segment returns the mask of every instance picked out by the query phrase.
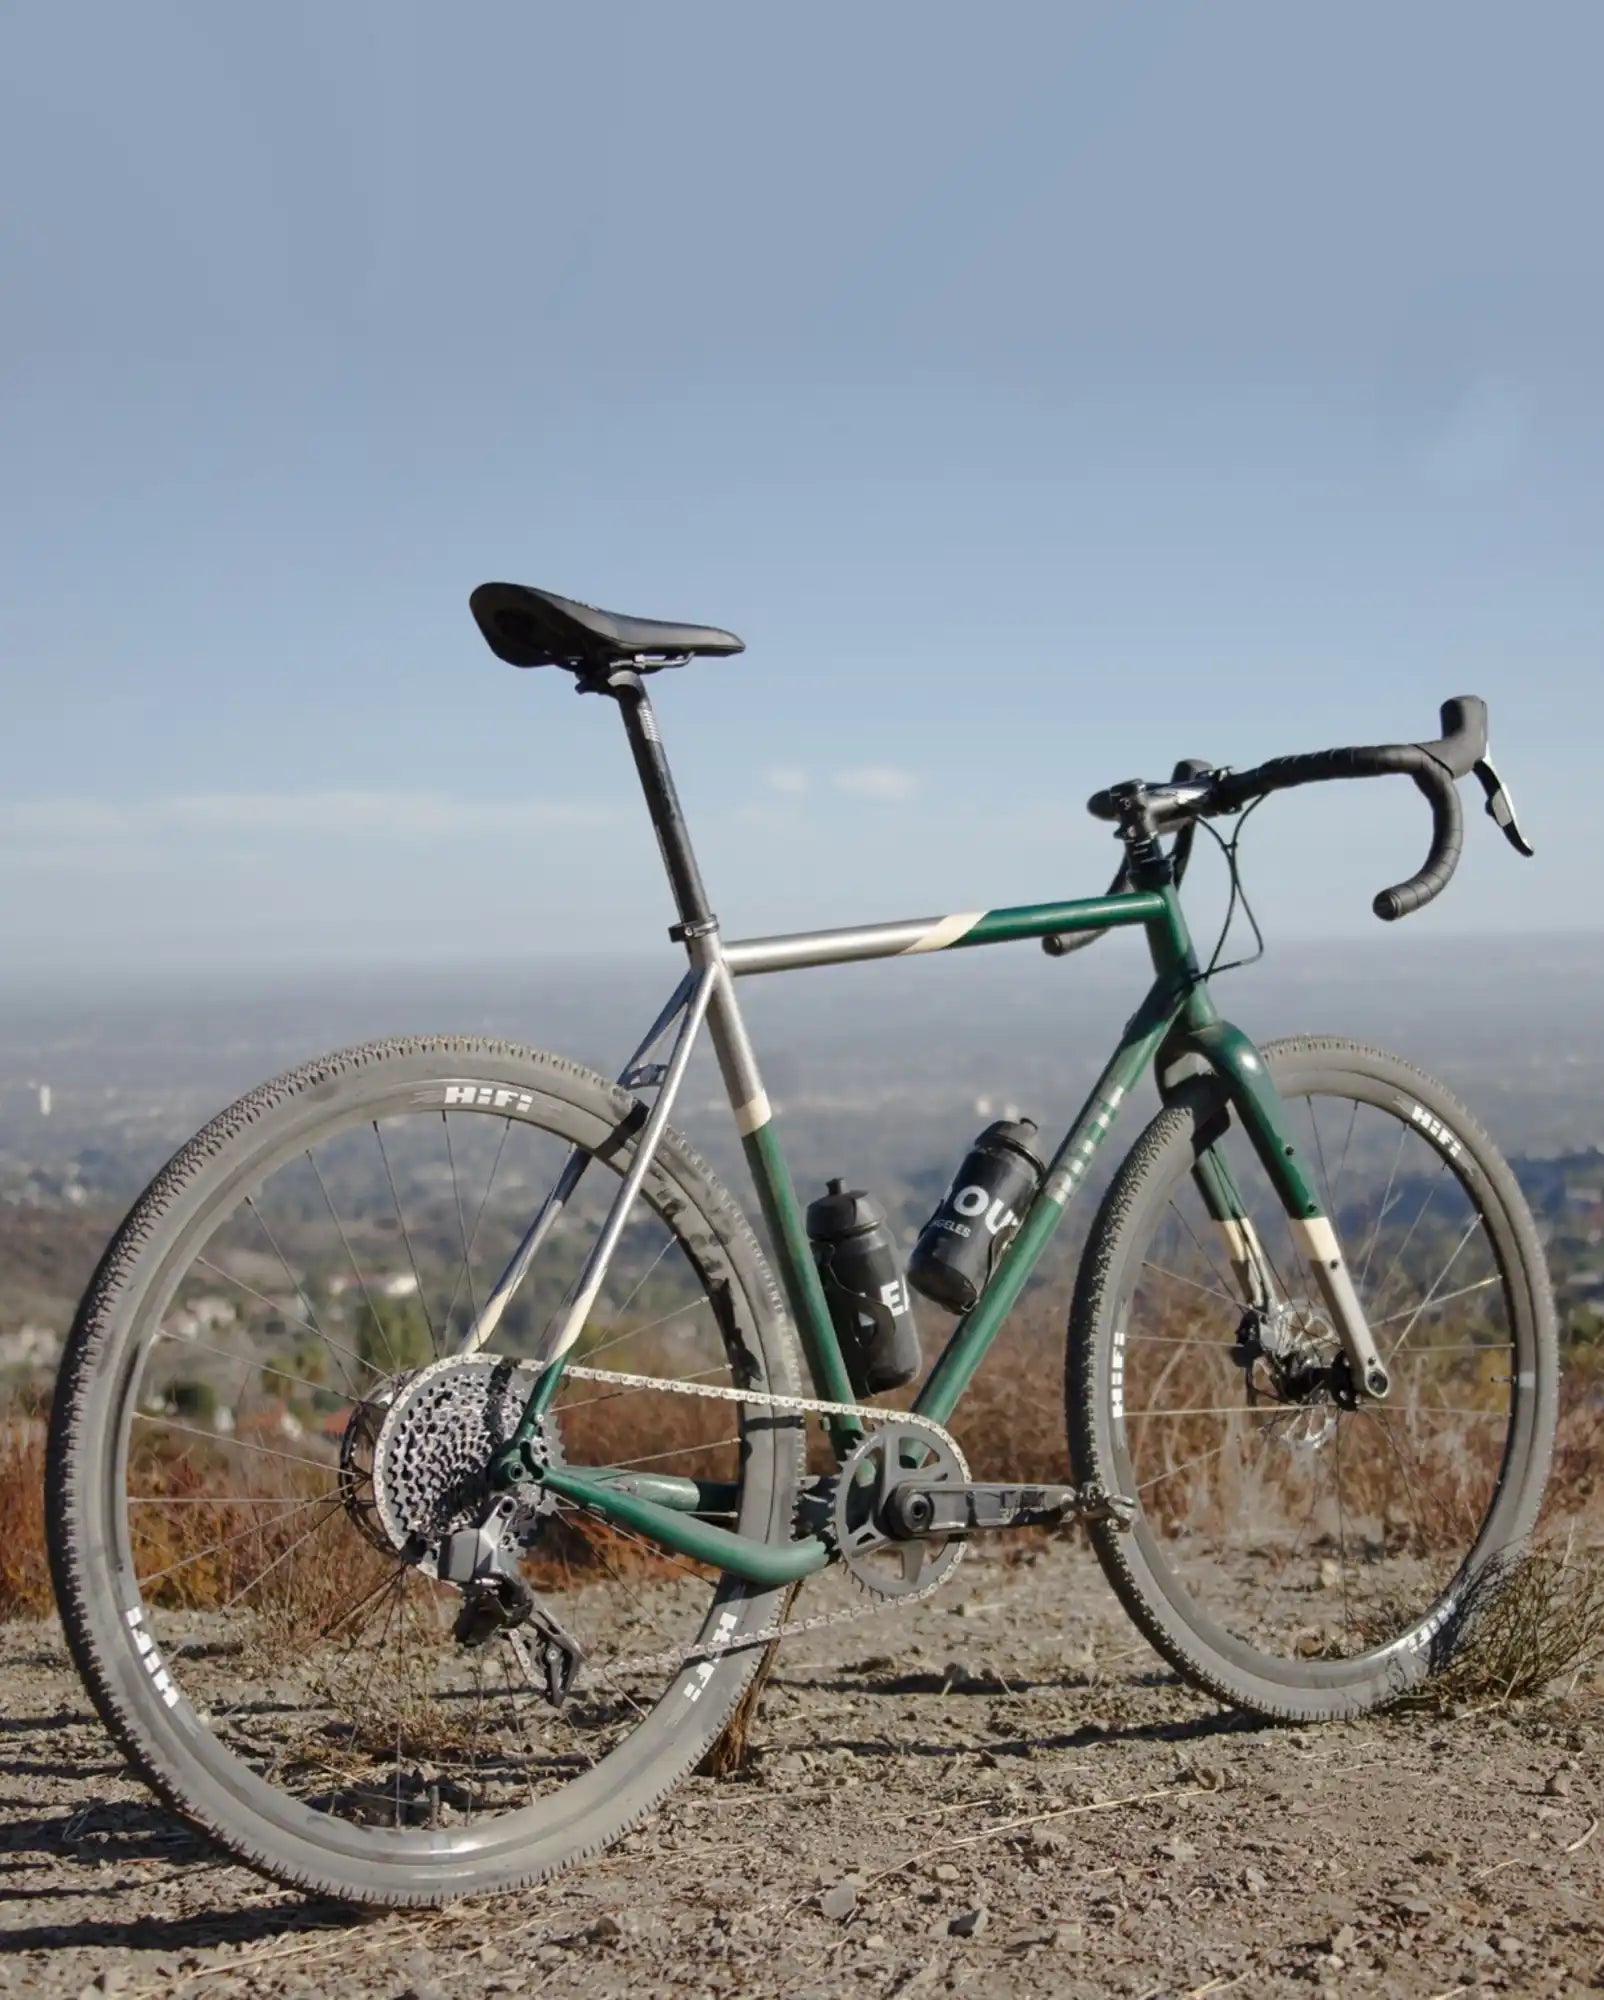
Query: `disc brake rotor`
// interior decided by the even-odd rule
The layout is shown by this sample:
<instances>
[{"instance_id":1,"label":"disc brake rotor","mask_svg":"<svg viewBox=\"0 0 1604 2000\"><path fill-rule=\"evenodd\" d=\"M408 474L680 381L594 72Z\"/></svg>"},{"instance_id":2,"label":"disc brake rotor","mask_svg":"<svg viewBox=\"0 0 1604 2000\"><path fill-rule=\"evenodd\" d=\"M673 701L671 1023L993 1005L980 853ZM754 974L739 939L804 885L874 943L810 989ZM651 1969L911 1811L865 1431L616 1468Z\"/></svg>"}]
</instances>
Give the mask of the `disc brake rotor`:
<instances>
[{"instance_id":1,"label":"disc brake rotor","mask_svg":"<svg viewBox=\"0 0 1604 2000\"><path fill-rule=\"evenodd\" d=\"M1339 1417L1339 1404L1325 1384L1342 1351L1340 1341L1326 1314L1303 1301L1284 1303L1267 1326L1264 1346L1277 1382L1271 1397L1287 1405L1287 1417L1274 1419L1270 1432L1281 1444L1295 1450L1318 1451L1335 1435ZM1315 1385L1305 1391L1301 1383Z\"/></svg>"}]
</instances>

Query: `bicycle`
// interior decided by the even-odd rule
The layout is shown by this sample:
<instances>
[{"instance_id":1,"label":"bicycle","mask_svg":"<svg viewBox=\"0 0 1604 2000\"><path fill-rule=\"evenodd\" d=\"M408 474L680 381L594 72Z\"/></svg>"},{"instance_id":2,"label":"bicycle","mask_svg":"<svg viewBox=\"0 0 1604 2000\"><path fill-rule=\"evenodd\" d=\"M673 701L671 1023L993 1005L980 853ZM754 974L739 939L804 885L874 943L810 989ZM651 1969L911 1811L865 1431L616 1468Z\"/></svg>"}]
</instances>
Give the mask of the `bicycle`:
<instances>
[{"instance_id":1,"label":"bicycle","mask_svg":"<svg viewBox=\"0 0 1604 2000\"><path fill-rule=\"evenodd\" d=\"M616 1080L497 1040L439 1037L373 1043L312 1061L239 1099L178 1152L131 1209L90 1284L68 1341L49 1436L48 1508L53 1575L71 1652L108 1730L163 1799L243 1861L287 1883L353 1900L422 1905L539 1880L618 1839L686 1775L716 1740L768 1648L798 1630L929 1597L978 1533L1081 1521L1130 1617L1182 1675L1236 1707L1287 1721L1357 1714L1403 1695L1447 1653L1475 1579L1533 1528L1552 1452L1558 1363L1553 1305L1539 1241L1514 1177L1479 1124L1443 1087L1398 1058L1326 1036L1255 1046L1217 1011L1179 900L1195 832L1293 785L1408 775L1433 810L1428 862L1374 906L1395 921L1443 892L1461 851L1457 780L1475 772L1495 823L1527 854L1474 697L1445 703L1439 740L1284 757L1240 773L1195 762L1093 796L1124 857L1103 896L727 942L708 903L644 681L650 672L743 650L731 633L621 618L543 592L497 583L470 600L491 649L517 667L558 666L619 711L673 891L687 971ZM1155 979L907 1411L860 1393L788 1173L735 983L808 967L1033 940L1058 956L1120 926L1145 931ZM1131 1092L1150 1067L1162 1099L1096 1212L1069 1313L1065 1383L1072 1484L975 1482L948 1425ZM701 1028L709 1028L779 1279L738 1207L668 1121ZM864 1586L847 1608L794 1617L795 1587L830 1568ZM818 1420L830 1466L809 1472L804 1443Z\"/></svg>"}]
</instances>

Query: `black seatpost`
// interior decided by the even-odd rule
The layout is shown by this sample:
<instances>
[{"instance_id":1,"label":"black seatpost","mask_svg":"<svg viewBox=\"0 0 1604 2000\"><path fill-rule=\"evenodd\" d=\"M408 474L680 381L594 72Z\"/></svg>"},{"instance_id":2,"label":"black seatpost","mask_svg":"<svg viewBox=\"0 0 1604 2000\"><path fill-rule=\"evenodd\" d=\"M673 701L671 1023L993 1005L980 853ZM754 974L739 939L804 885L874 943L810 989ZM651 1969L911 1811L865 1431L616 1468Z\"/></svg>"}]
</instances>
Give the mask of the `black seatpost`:
<instances>
[{"instance_id":1,"label":"black seatpost","mask_svg":"<svg viewBox=\"0 0 1604 2000\"><path fill-rule=\"evenodd\" d=\"M582 691L606 692L617 700L681 921L669 933L679 942L717 927L710 908L651 705L639 674L628 667L615 667L599 680L580 684Z\"/></svg>"}]
</instances>

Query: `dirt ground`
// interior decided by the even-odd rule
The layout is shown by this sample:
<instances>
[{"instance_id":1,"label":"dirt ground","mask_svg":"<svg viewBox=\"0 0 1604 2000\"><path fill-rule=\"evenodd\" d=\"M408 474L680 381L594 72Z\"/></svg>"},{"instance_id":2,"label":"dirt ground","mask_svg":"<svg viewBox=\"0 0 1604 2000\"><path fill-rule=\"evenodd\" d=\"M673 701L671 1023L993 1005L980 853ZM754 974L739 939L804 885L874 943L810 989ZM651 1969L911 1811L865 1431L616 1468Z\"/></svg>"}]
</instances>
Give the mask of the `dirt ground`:
<instances>
[{"instance_id":1,"label":"dirt ground","mask_svg":"<svg viewBox=\"0 0 1604 2000\"><path fill-rule=\"evenodd\" d=\"M1061 1543L1009 1563L976 1550L932 1603L795 1640L782 1657L749 1773L724 1783L696 1778L614 1852L540 1890L440 1914L365 1916L290 1895L218 1858L152 1802L107 1744L49 1624L0 1629L0 1993L40 1996L414 1995L717 1996L1119 1995L1144 2000L1361 1991L1410 1996L1604 1991L1604 1703L1597 1691L1520 1707L1290 1731L1250 1725L1186 1691L1132 1632L1084 1550Z\"/></svg>"}]
</instances>

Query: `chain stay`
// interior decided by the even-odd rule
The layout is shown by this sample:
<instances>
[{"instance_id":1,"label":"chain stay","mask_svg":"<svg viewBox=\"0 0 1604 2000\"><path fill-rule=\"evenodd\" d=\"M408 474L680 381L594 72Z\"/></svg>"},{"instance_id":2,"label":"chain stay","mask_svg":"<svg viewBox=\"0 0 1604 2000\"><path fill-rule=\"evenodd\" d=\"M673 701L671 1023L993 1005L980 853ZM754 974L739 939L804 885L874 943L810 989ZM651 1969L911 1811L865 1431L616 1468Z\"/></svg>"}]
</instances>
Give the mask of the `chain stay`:
<instances>
[{"instance_id":1,"label":"chain stay","mask_svg":"<svg viewBox=\"0 0 1604 2000\"><path fill-rule=\"evenodd\" d=\"M776 1409L801 1415L846 1416L882 1425L894 1423L927 1432L956 1452L958 1448L948 1432L932 1419L896 1409L824 1400L714 1384L699 1384L570 1364L564 1370L565 1377L635 1389L643 1389ZM606 1663L605 1673L644 1672L675 1668L696 1659L713 1660L803 1634L905 1608L934 1594L951 1574L966 1545L960 1542L955 1562L926 1586L893 1598L867 1598L861 1604L781 1622L727 1641L700 1643Z\"/></svg>"}]
</instances>

